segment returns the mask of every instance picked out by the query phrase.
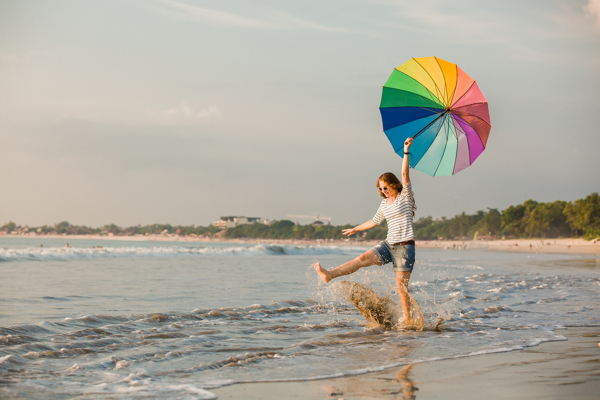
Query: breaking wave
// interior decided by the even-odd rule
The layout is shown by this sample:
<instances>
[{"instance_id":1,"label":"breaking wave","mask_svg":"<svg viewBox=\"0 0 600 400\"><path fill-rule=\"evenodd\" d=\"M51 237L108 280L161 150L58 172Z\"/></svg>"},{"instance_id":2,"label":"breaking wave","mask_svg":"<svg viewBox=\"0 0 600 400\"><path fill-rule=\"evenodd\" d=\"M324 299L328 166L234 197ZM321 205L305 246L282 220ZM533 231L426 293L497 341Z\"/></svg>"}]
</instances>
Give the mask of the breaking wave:
<instances>
[{"instance_id":1,"label":"breaking wave","mask_svg":"<svg viewBox=\"0 0 600 400\"><path fill-rule=\"evenodd\" d=\"M32 247L26 248L0 248L0 261L31 260L57 260L132 257L187 257L210 256L239 256L246 257L250 256L313 255L344 254L355 254L365 251L364 247L336 246L288 245L260 245L241 247L164 246L144 247L111 247L93 248L71 247L67 248L61 247L51 247L43 248Z\"/></svg>"}]
</instances>

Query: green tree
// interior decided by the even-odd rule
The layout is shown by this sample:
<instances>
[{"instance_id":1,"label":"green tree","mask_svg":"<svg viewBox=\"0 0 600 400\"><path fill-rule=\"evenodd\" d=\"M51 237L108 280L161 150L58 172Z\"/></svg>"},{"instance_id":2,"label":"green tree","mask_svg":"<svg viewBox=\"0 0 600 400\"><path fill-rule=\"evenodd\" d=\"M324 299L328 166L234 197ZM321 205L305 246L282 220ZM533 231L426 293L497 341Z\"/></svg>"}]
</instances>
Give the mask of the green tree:
<instances>
[{"instance_id":1,"label":"green tree","mask_svg":"<svg viewBox=\"0 0 600 400\"><path fill-rule=\"evenodd\" d=\"M71 226L69 222L65 221L63 221L55 225L55 231L59 234L67 234L69 231L70 226Z\"/></svg>"},{"instance_id":2,"label":"green tree","mask_svg":"<svg viewBox=\"0 0 600 400\"><path fill-rule=\"evenodd\" d=\"M486 212L478 223L477 231L478 229L482 234L499 235L502 229L501 223L501 219L502 215L497 209L488 208L488 212Z\"/></svg>"},{"instance_id":3,"label":"green tree","mask_svg":"<svg viewBox=\"0 0 600 400\"><path fill-rule=\"evenodd\" d=\"M110 225L105 225L103 228L103 230L116 235L120 233L121 233L121 228L118 226L114 224L108 224Z\"/></svg>"},{"instance_id":4,"label":"green tree","mask_svg":"<svg viewBox=\"0 0 600 400\"><path fill-rule=\"evenodd\" d=\"M558 237L568 233L569 228L563 211L567 203L563 201L556 201L552 203L539 203L531 212L524 231L530 236L543 237Z\"/></svg>"},{"instance_id":5,"label":"green tree","mask_svg":"<svg viewBox=\"0 0 600 400\"><path fill-rule=\"evenodd\" d=\"M16 223L15 223L12 221L11 221L7 223L0 228L0 230L5 231L8 233L9 233L15 230L17 227Z\"/></svg>"},{"instance_id":6,"label":"green tree","mask_svg":"<svg viewBox=\"0 0 600 400\"><path fill-rule=\"evenodd\" d=\"M503 211L501 221L506 234L521 237L526 236L526 228L532 211L538 206L538 202L531 200L527 200L522 205L512 206Z\"/></svg>"},{"instance_id":7,"label":"green tree","mask_svg":"<svg viewBox=\"0 0 600 400\"><path fill-rule=\"evenodd\" d=\"M580 199L566 204L563 212L567 219L569 226L574 230L576 234L581 234L590 238L600 236L600 199L598 193L594 192L584 199Z\"/></svg>"}]
</instances>

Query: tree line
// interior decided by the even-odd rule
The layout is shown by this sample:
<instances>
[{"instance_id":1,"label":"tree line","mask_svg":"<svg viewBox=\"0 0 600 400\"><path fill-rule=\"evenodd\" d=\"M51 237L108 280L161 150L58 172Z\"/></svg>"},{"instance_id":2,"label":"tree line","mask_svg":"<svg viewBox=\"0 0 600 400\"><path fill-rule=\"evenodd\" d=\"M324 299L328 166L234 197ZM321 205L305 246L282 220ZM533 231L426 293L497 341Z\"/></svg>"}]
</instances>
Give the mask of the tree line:
<instances>
[{"instance_id":1,"label":"tree line","mask_svg":"<svg viewBox=\"0 0 600 400\"><path fill-rule=\"evenodd\" d=\"M443 218L436 222L430 217L422 218L414 223L415 236L423 240L440 239L474 238L476 234L487 237L524 238L540 238L576 237L581 236L591 239L600 236L600 199L597 193L592 193L584 199L580 199L573 202L557 201L545 203L528 200L521 204L509 207L502 211L490 208L486 211L479 211L473 215L461 214L449 219Z\"/></svg>"},{"instance_id":2,"label":"tree line","mask_svg":"<svg viewBox=\"0 0 600 400\"><path fill-rule=\"evenodd\" d=\"M109 235L123 236L146 235L154 235L167 234L172 235L176 234L184 236L210 236L222 230L211 225L207 227L194 225L188 226L165 224L154 224L143 226L140 225L123 228L114 224L105 225L101 227L94 228L83 225L73 225L66 221L61 222L53 225L45 225L37 227L20 226L11 221L0 228L1 232L10 233L14 232L23 234L32 232L40 234L77 235Z\"/></svg>"},{"instance_id":3,"label":"tree line","mask_svg":"<svg viewBox=\"0 0 600 400\"><path fill-rule=\"evenodd\" d=\"M413 225L415 238L419 240L440 240L486 238L532 238L584 237L589 239L600 237L600 199L598 193L593 193L585 198L571 202L559 201L545 203L529 200L501 211L493 208L479 211L471 215L463 213L452 218L434 219L430 216L417 219ZM52 226L30 227L19 226L12 222L6 223L0 230L6 233L24 233L82 235L89 234L134 235L152 235L163 234L189 236L211 237L217 234L229 238L302 239L314 240L343 239L342 230L353 227L349 225L338 226L328 225L301 225L289 220L282 220L270 225L257 223L239 226L222 231L214 226L173 226L169 224L156 224L123 228L113 224L97 228L73 225L65 221ZM360 234L359 239L374 240L382 240L386 238L387 230L385 223Z\"/></svg>"}]
</instances>

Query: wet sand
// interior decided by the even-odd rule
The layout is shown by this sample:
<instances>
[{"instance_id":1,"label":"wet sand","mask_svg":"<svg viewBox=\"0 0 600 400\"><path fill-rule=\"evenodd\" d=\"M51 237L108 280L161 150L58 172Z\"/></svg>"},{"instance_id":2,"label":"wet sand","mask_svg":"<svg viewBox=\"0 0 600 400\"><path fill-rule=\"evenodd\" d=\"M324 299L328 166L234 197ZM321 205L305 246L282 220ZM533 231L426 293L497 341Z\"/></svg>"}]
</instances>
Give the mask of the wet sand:
<instances>
[{"instance_id":1,"label":"wet sand","mask_svg":"<svg viewBox=\"0 0 600 400\"><path fill-rule=\"evenodd\" d=\"M447 249L482 249L494 251L537 253L580 254L600 255L600 240L592 240L590 241L579 238L555 239L516 239L496 240L484 241L486 240L468 241L417 241L417 247Z\"/></svg>"},{"instance_id":2,"label":"wet sand","mask_svg":"<svg viewBox=\"0 0 600 400\"><path fill-rule=\"evenodd\" d=\"M240 384L210 390L221 399L343 399L347 400L380 399L500 399L508 398L529 399L598 399L600 395L600 327L592 328L571 328L555 331L559 335L565 336L568 340L564 341L543 343L535 347L524 350L413 364L381 372L343 378L303 382L281 382Z\"/></svg>"}]
</instances>

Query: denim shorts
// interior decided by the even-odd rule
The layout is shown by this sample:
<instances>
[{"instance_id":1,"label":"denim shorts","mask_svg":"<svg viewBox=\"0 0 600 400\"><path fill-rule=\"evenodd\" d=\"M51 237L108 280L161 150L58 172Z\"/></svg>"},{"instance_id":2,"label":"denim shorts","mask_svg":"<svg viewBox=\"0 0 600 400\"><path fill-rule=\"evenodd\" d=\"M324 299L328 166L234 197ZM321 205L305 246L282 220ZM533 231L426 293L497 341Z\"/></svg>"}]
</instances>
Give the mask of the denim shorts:
<instances>
[{"instance_id":1,"label":"denim shorts","mask_svg":"<svg viewBox=\"0 0 600 400\"><path fill-rule=\"evenodd\" d=\"M379 259L382 265L392 262L394 270L405 272L412 272L415 261L415 246L411 244L403 245L391 245L385 240L371 249Z\"/></svg>"}]
</instances>

